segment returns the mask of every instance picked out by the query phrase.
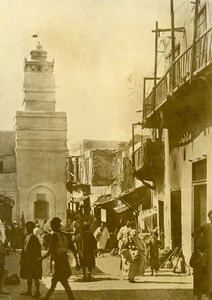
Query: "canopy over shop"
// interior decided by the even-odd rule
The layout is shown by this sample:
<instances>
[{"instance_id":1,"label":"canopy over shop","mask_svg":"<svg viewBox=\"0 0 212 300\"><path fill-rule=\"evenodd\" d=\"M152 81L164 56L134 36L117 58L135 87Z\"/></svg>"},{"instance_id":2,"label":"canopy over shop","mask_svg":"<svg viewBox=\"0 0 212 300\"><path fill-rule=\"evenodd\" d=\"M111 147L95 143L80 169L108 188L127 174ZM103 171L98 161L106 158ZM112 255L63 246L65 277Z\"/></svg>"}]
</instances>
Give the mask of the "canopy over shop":
<instances>
[{"instance_id":1,"label":"canopy over shop","mask_svg":"<svg viewBox=\"0 0 212 300\"><path fill-rule=\"evenodd\" d=\"M101 221L107 222L107 226L112 230L126 224L127 221L130 220L135 221L137 225L139 210L145 210L151 208L151 192L149 188L145 186L140 187L131 189L122 193L117 197L113 197L109 194L100 196L94 204L95 208L95 215L101 219Z\"/></svg>"},{"instance_id":2,"label":"canopy over shop","mask_svg":"<svg viewBox=\"0 0 212 300\"><path fill-rule=\"evenodd\" d=\"M114 211L121 217L119 217L121 225L124 225L129 220L135 221L137 225L138 223L138 218L140 211L145 210L151 208L151 190L146 186L143 185L137 188L133 188L120 194L116 199L119 200L119 205L114 208Z\"/></svg>"},{"instance_id":3,"label":"canopy over shop","mask_svg":"<svg viewBox=\"0 0 212 300\"><path fill-rule=\"evenodd\" d=\"M117 216L114 212L113 208L117 205L117 200L114 199L111 195L112 194L106 194L98 197L98 199L94 202L93 207L94 205L94 213L95 217L103 222L107 223L107 228L108 226L109 231L114 231L118 226L118 220Z\"/></svg>"}]
</instances>

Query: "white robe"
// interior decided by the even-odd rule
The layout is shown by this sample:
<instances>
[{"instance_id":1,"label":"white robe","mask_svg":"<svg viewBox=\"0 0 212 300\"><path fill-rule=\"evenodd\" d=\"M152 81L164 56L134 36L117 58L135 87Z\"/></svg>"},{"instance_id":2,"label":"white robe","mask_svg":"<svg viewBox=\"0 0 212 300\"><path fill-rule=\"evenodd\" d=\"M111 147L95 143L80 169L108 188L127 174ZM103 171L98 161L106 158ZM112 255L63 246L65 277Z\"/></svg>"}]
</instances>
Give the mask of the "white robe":
<instances>
[{"instance_id":1,"label":"white robe","mask_svg":"<svg viewBox=\"0 0 212 300\"><path fill-rule=\"evenodd\" d=\"M104 250L106 246L106 244L109 238L110 238L109 233L107 227L104 227L103 231L101 233L101 227L98 227L94 233L94 236L97 240L97 247L98 249L102 249Z\"/></svg>"},{"instance_id":2,"label":"white robe","mask_svg":"<svg viewBox=\"0 0 212 300\"><path fill-rule=\"evenodd\" d=\"M5 228L1 220L0 221L0 239L4 245L6 239Z\"/></svg>"}]
</instances>

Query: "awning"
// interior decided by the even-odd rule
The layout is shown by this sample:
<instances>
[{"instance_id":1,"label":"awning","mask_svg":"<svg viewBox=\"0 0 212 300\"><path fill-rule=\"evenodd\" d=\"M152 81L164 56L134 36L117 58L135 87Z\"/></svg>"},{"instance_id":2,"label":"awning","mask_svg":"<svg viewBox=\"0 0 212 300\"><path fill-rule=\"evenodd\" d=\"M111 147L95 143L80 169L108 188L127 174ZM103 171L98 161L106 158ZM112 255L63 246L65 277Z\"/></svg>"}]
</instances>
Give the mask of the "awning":
<instances>
[{"instance_id":1,"label":"awning","mask_svg":"<svg viewBox=\"0 0 212 300\"><path fill-rule=\"evenodd\" d=\"M112 209L114 209L116 213L122 213L128 210L130 208L124 204L122 204L114 208Z\"/></svg>"},{"instance_id":2,"label":"awning","mask_svg":"<svg viewBox=\"0 0 212 300\"><path fill-rule=\"evenodd\" d=\"M74 203L79 203L83 201L84 201L90 197L91 196L82 196L78 198L70 197L72 198L68 201Z\"/></svg>"},{"instance_id":3,"label":"awning","mask_svg":"<svg viewBox=\"0 0 212 300\"><path fill-rule=\"evenodd\" d=\"M112 197L111 194L107 194L99 196L97 200L93 203L93 206L96 206L100 208L108 209L112 209L117 206L118 202L116 198Z\"/></svg>"},{"instance_id":4,"label":"awning","mask_svg":"<svg viewBox=\"0 0 212 300\"><path fill-rule=\"evenodd\" d=\"M111 194L107 194L99 196L95 202L94 201L93 206L105 206L105 204L114 200L114 198L112 198Z\"/></svg>"},{"instance_id":5,"label":"awning","mask_svg":"<svg viewBox=\"0 0 212 300\"><path fill-rule=\"evenodd\" d=\"M72 184L73 188L85 188L90 189L90 184L86 184L77 182L75 182Z\"/></svg>"},{"instance_id":6,"label":"awning","mask_svg":"<svg viewBox=\"0 0 212 300\"><path fill-rule=\"evenodd\" d=\"M144 186L139 186L141 187L131 189L122 193L117 197L116 197L112 200L119 200L129 208L134 209L132 210L137 210L137 209L142 203L142 209L145 209L150 207L151 203L151 192L149 188L143 185Z\"/></svg>"}]
</instances>

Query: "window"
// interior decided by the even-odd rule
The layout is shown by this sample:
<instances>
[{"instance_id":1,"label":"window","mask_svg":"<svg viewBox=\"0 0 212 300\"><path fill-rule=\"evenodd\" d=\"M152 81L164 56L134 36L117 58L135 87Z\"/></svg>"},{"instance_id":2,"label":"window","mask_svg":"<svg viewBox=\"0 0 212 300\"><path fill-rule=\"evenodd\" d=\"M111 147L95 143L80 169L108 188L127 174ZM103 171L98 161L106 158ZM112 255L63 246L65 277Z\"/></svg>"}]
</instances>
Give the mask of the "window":
<instances>
[{"instance_id":1,"label":"window","mask_svg":"<svg viewBox=\"0 0 212 300\"><path fill-rule=\"evenodd\" d=\"M46 194L37 194L36 197L37 195L37 200L44 201L46 201Z\"/></svg>"},{"instance_id":2,"label":"window","mask_svg":"<svg viewBox=\"0 0 212 300\"><path fill-rule=\"evenodd\" d=\"M4 173L3 172L3 161L0 161L0 174Z\"/></svg>"},{"instance_id":3,"label":"window","mask_svg":"<svg viewBox=\"0 0 212 300\"><path fill-rule=\"evenodd\" d=\"M49 212L49 204L47 200L46 202L46 194L37 194L37 199L34 203L34 218L37 219L41 219L48 218Z\"/></svg>"},{"instance_id":4,"label":"window","mask_svg":"<svg viewBox=\"0 0 212 300\"><path fill-rule=\"evenodd\" d=\"M207 26L206 25L206 6L207 5L203 6L200 10L198 14L197 21L197 37L200 37L205 31Z\"/></svg>"},{"instance_id":5,"label":"window","mask_svg":"<svg viewBox=\"0 0 212 300\"><path fill-rule=\"evenodd\" d=\"M199 181L206 180L207 176L207 160L205 159L203 159L193 163L192 168L192 181Z\"/></svg>"},{"instance_id":6,"label":"window","mask_svg":"<svg viewBox=\"0 0 212 300\"><path fill-rule=\"evenodd\" d=\"M207 28L206 11L206 5L200 9L200 10L198 14L197 21L197 36L196 34L197 39L199 39L196 43L196 69L202 67L202 63L205 61L206 57L206 48L207 50L206 44L207 46L205 38L199 38L203 35Z\"/></svg>"}]
</instances>

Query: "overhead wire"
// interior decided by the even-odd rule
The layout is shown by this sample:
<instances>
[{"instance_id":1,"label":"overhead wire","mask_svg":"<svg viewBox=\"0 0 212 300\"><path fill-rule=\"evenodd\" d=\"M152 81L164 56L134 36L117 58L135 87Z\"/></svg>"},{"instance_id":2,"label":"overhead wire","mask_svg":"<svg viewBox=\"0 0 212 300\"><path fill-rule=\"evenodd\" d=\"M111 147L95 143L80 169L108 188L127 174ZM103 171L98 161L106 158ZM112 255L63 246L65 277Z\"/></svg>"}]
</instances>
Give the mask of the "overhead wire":
<instances>
[{"instance_id":1,"label":"overhead wire","mask_svg":"<svg viewBox=\"0 0 212 300\"><path fill-rule=\"evenodd\" d=\"M192 7L188 15L185 15L185 19L183 24L184 28L186 26L189 21L190 23L190 18L191 14L193 11L194 7Z\"/></svg>"},{"instance_id":2,"label":"overhead wire","mask_svg":"<svg viewBox=\"0 0 212 300\"><path fill-rule=\"evenodd\" d=\"M158 60L157 65L158 68L161 62L162 58L164 58L166 51L169 45L170 45L171 40L170 38L166 45L165 46L164 39L167 37L164 37L164 33L162 33L162 37L160 37L160 40L158 46L158 50L162 43L164 46L164 48L163 52ZM190 16L193 10L193 7L189 12L189 4L187 1L187 6L185 10L186 10L184 17L184 21L183 26L184 28L189 21ZM186 4L186 1L184 1L173 11L176 12ZM153 67L150 72L146 75L146 77L150 76L154 74L154 67ZM152 85L150 81L147 88L147 93L149 93L151 86ZM176 22L178 22L181 17L181 15L180 14Z\"/></svg>"},{"instance_id":3,"label":"overhead wire","mask_svg":"<svg viewBox=\"0 0 212 300\"><path fill-rule=\"evenodd\" d=\"M147 88L147 92L148 94L152 86L152 82L149 81L148 84ZM159 50L161 43L162 45L163 39L160 35L160 39L158 45L158 50ZM161 61L162 57L162 54L158 60L157 65L158 68ZM149 75L151 72L153 76L154 72L154 66L151 71L150 73L149 71ZM165 33L162 33L162 37L164 34ZM147 77L149 76L148 74Z\"/></svg>"},{"instance_id":4,"label":"overhead wire","mask_svg":"<svg viewBox=\"0 0 212 300\"><path fill-rule=\"evenodd\" d=\"M154 67L153 67L150 72L145 76L148 77L152 75L153 75L154 69ZM158 48L159 48L162 42L162 41L161 37L159 43Z\"/></svg>"},{"instance_id":5,"label":"overhead wire","mask_svg":"<svg viewBox=\"0 0 212 300\"><path fill-rule=\"evenodd\" d=\"M180 9L186 2L185 0L182 4L177 7L174 11L174 13Z\"/></svg>"}]
</instances>

